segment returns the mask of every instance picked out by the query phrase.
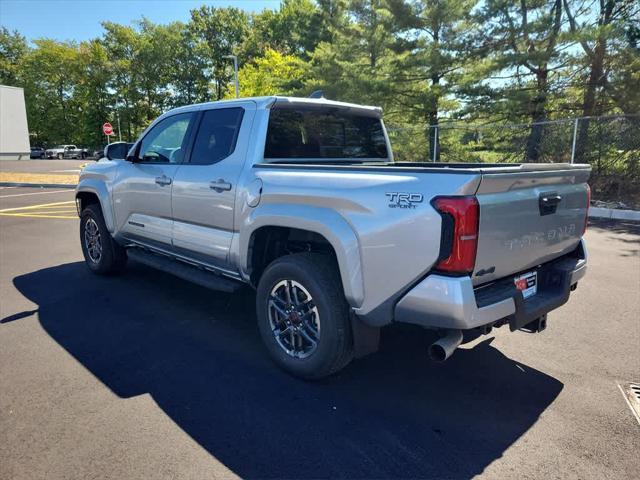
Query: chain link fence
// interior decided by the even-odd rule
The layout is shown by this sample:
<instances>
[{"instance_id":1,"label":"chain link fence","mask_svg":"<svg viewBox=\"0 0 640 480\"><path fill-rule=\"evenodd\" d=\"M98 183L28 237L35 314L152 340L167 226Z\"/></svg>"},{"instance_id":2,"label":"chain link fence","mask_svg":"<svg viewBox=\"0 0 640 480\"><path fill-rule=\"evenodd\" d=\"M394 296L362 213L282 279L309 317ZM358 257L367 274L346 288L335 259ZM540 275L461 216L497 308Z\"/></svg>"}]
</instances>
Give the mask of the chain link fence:
<instances>
[{"instance_id":1,"label":"chain link fence","mask_svg":"<svg viewBox=\"0 0 640 480\"><path fill-rule=\"evenodd\" d=\"M438 126L401 128L388 127L396 161L419 161L493 163L497 162L516 163L524 162L545 163L590 163L593 169L590 181L594 203L603 206L640 209L640 115L586 117L529 124L476 124L460 121L442 121Z\"/></svg>"}]
</instances>

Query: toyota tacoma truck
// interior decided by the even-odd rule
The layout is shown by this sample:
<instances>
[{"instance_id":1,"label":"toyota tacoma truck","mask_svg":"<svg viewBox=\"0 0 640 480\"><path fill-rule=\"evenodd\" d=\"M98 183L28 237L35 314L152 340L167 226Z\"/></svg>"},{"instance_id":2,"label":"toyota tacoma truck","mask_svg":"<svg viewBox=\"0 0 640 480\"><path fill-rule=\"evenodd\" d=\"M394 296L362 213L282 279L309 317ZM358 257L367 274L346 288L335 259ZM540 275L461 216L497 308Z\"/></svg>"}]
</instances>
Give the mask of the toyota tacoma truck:
<instances>
[{"instance_id":1,"label":"toyota tacoma truck","mask_svg":"<svg viewBox=\"0 0 640 480\"><path fill-rule=\"evenodd\" d=\"M122 271L128 258L216 290L232 292L244 284L255 288L258 329L270 355L279 366L303 379L324 377L346 366L352 359L376 351L381 327L402 321L438 331L441 337L427 349L433 360L444 361L459 346L465 333L487 333L494 327L508 325L510 330L543 331L549 312L564 304L586 271L587 255L583 238L587 223L590 166L578 164L492 164L395 162L379 108L318 99L263 97L200 104L173 109L156 119L137 140L124 159L91 164L82 170L76 192L82 250L89 269L99 275Z\"/></svg>"},{"instance_id":2,"label":"toyota tacoma truck","mask_svg":"<svg viewBox=\"0 0 640 480\"><path fill-rule=\"evenodd\" d=\"M69 158L84 159L88 157L89 153L87 149L79 148L75 145L58 145L45 151L46 158L53 158L62 159Z\"/></svg>"}]
</instances>

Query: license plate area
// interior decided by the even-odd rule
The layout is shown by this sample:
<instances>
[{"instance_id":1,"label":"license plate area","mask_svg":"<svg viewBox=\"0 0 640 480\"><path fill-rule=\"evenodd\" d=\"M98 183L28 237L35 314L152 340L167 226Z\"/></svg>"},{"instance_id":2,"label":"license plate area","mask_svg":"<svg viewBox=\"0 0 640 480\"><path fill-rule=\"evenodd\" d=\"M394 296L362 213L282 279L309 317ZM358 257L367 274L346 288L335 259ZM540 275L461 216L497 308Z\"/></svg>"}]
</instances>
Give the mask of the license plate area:
<instances>
[{"instance_id":1,"label":"license plate area","mask_svg":"<svg viewBox=\"0 0 640 480\"><path fill-rule=\"evenodd\" d=\"M518 276L514 278L514 283L516 288L521 291L524 299L530 298L536 294L538 285L537 276L537 271L531 271Z\"/></svg>"}]
</instances>

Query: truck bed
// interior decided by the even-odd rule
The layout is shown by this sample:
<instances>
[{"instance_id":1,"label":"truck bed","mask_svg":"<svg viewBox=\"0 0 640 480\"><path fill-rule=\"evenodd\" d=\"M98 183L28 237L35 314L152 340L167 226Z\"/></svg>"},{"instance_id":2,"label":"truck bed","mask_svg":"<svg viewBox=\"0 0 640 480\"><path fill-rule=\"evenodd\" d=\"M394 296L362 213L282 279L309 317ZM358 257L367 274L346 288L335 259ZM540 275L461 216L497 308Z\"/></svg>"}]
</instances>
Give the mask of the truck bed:
<instances>
[{"instance_id":1,"label":"truck bed","mask_svg":"<svg viewBox=\"0 0 640 480\"><path fill-rule=\"evenodd\" d=\"M538 265L559 257L576 248L584 231L588 205L588 180L591 168L588 164L502 163L498 164L464 163L357 162L315 161L297 159L293 161L274 161L256 164L255 168L305 171L315 177L314 185L325 183L321 179L326 171L326 185L335 184L338 172L349 172L353 176L364 176L373 181L380 174L387 174L379 181L388 186L389 190L379 190L380 197L389 191L421 194L429 201L429 189L424 185L433 185L428 176L432 174L461 176L475 185L466 195L474 194L479 205L479 217L476 264L472 275L473 285L480 285L534 268ZM436 183L443 184L455 179L441 179ZM543 206L548 202L553 203L551 209ZM428 208L423 202L419 208Z\"/></svg>"}]
</instances>

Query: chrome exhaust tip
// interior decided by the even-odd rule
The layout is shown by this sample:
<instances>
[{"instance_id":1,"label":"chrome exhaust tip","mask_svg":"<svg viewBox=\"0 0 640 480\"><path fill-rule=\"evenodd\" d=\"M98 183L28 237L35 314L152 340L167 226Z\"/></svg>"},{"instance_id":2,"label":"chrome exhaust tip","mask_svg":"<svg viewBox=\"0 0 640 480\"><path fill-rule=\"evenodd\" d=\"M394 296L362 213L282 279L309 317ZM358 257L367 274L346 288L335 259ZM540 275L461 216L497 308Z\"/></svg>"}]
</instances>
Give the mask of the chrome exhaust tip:
<instances>
[{"instance_id":1,"label":"chrome exhaust tip","mask_svg":"<svg viewBox=\"0 0 640 480\"><path fill-rule=\"evenodd\" d=\"M463 334L461 330L448 330L445 336L440 339L429 346L428 353L431 360L435 362L443 362L451 356L462 342L463 338Z\"/></svg>"}]
</instances>

